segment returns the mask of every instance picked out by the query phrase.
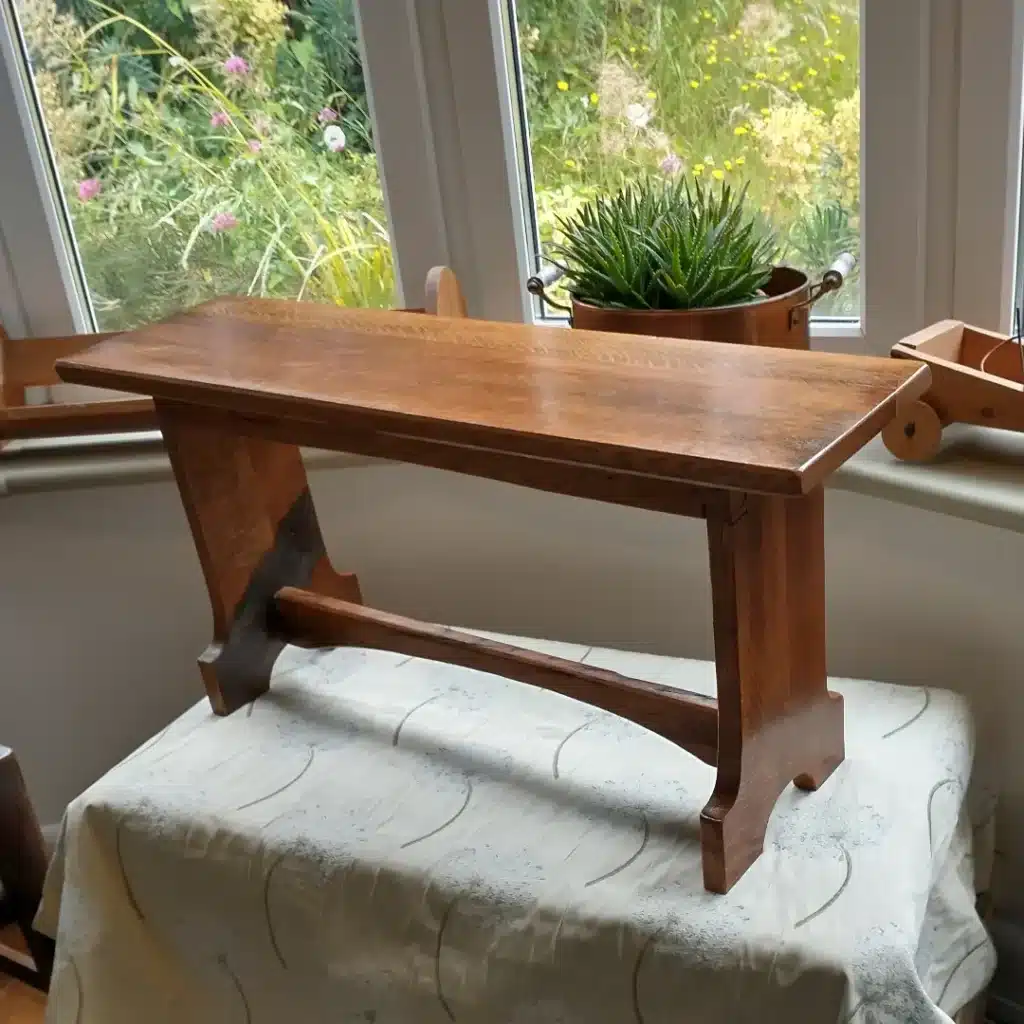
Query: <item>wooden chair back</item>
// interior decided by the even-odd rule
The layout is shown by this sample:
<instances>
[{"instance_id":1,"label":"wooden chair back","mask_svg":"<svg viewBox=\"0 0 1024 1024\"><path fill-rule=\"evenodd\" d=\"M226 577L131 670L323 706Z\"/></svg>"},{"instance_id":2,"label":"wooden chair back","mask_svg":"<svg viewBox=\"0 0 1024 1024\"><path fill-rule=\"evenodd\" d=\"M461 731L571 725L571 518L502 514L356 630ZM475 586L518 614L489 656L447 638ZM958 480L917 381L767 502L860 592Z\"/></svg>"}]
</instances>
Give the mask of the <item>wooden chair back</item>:
<instances>
[{"instance_id":1,"label":"wooden chair back","mask_svg":"<svg viewBox=\"0 0 1024 1024\"><path fill-rule=\"evenodd\" d=\"M0 969L44 991L48 987L53 966L54 942L34 929L33 920L41 899L48 860L41 830L27 792L23 776L13 751L0 745L0 882L3 892L0 902L0 924L12 923L20 933L31 959L26 958L17 950L0 946Z\"/></svg>"},{"instance_id":2,"label":"wooden chair back","mask_svg":"<svg viewBox=\"0 0 1024 1024\"><path fill-rule=\"evenodd\" d=\"M0 324L0 443L14 439L106 433L156 428L156 419L150 399L123 399L43 404L27 404L27 389L61 384L53 365L57 359L77 353L111 336L116 332L75 335L63 337L14 339L7 336Z\"/></svg>"}]
</instances>

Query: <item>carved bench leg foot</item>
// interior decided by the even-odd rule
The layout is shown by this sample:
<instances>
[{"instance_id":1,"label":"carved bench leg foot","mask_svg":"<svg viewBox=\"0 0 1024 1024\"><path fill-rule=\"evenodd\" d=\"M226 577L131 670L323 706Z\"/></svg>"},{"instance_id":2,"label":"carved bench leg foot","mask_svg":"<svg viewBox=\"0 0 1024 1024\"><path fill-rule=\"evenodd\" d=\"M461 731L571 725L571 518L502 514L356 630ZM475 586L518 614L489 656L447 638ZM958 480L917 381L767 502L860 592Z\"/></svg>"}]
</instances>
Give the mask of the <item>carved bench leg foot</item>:
<instances>
[{"instance_id":1,"label":"carved bench leg foot","mask_svg":"<svg viewBox=\"0 0 1024 1024\"><path fill-rule=\"evenodd\" d=\"M297 586L358 603L361 599L355 575L335 573L327 556L298 446L241 436L244 424L174 403L157 402L158 417L200 559L213 610L214 640L200 658L200 670L211 703L217 714L229 714L267 691L273 665L284 645L273 629L273 595L283 586Z\"/></svg>"},{"instance_id":2,"label":"carved bench leg foot","mask_svg":"<svg viewBox=\"0 0 1024 1024\"><path fill-rule=\"evenodd\" d=\"M786 499L756 495L737 496L731 507L708 520L719 709L718 777L712 797L702 813L701 839L705 887L714 892L726 892L761 854L768 820L780 793L792 780L802 789L818 788L844 759L843 699L826 691L825 650L823 493L819 490L805 497Z\"/></svg>"}]
</instances>

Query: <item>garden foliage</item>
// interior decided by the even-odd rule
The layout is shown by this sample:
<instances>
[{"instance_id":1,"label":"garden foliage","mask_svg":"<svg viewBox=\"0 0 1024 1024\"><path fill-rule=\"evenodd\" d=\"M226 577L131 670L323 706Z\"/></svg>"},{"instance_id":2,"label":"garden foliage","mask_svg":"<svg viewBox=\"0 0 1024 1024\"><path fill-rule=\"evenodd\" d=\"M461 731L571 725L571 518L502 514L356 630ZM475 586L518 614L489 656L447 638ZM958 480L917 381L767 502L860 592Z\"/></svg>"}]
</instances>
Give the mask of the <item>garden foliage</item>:
<instances>
[{"instance_id":1,"label":"garden foliage","mask_svg":"<svg viewBox=\"0 0 1024 1024\"><path fill-rule=\"evenodd\" d=\"M307 298L344 304L389 305L394 298L394 271L350 0L16 0L33 74L97 318L106 330L128 327L227 292ZM858 30L856 0L518 0L518 26L531 139L539 236L545 246L559 241L558 218L572 215L589 199L648 173L741 184L750 178L750 199L774 225L792 261L816 270L838 244L857 240L859 209Z\"/></svg>"}]
</instances>

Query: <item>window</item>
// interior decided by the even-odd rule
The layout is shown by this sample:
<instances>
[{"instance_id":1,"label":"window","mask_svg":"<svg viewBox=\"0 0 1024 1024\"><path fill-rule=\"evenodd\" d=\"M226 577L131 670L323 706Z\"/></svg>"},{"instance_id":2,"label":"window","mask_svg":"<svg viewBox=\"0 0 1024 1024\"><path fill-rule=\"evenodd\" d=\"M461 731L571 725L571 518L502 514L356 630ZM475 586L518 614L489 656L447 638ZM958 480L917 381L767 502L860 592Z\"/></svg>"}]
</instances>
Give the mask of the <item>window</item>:
<instances>
[{"instance_id":1,"label":"window","mask_svg":"<svg viewBox=\"0 0 1024 1024\"><path fill-rule=\"evenodd\" d=\"M712 3L615 0L520 0L515 11L519 80L525 103L531 173L527 178L538 260L559 230L557 224L596 194L612 191L640 175L689 176L707 183L747 187L750 203L772 224L786 260L818 279L842 251L859 254L860 178L860 28L858 0L722 0ZM842 292L820 303L815 313L859 317L859 281L855 273Z\"/></svg>"},{"instance_id":2,"label":"window","mask_svg":"<svg viewBox=\"0 0 1024 1024\"><path fill-rule=\"evenodd\" d=\"M524 288L562 216L594 193L644 171L743 183L787 247L790 260L817 274L840 249L859 249L858 279L814 320L815 346L881 352L925 323L951 315L988 327L1007 326L1011 304L1019 192L1022 31L1019 0L620 0L205 0L0 0L0 134L5 146L0 197L0 316L29 335L137 323L224 290L374 304L420 305L425 271L442 261L457 269L475 316L520 320L540 313Z\"/></svg>"},{"instance_id":3,"label":"window","mask_svg":"<svg viewBox=\"0 0 1024 1024\"><path fill-rule=\"evenodd\" d=\"M0 0L0 126L6 139L0 229L9 265L1 318L26 334L62 334L73 330L120 329L153 320L218 294L237 293L373 306L417 304L428 266L448 259L435 197L423 183L430 178L428 127L415 108L400 108L383 87L377 118L354 0L176 0L166 3L131 0ZM384 44L380 22L394 19L398 0L382 0L370 11L369 35L389 52L372 63L385 80L403 37L395 30ZM380 162L385 149L399 199L390 204ZM398 262L395 238L402 241L403 262Z\"/></svg>"},{"instance_id":4,"label":"window","mask_svg":"<svg viewBox=\"0 0 1024 1024\"><path fill-rule=\"evenodd\" d=\"M394 272L351 3L334 0L289 8L275 0L125 5L126 14L89 1L58 6L55 0L16 0L15 14L53 160L53 175L70 222L77 260L97 327L106 330L122 329L159 318L218 294L237 293L381 306L394 303Z\"/></svg>"}]
</instances>

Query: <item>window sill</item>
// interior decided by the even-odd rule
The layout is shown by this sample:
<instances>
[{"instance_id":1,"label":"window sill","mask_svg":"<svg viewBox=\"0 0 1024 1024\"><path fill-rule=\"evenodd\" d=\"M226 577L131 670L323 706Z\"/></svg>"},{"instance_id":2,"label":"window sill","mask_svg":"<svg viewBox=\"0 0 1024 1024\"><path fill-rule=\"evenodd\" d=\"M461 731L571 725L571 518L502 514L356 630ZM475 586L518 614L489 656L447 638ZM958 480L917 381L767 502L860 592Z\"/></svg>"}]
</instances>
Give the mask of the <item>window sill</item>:
<instances>
[{"instance_id":1,"label":"window sill","mask_svg":"<svg viewBox=\"0 0 1024 1024\"><path fill-rule=\"evenodd\" d=\"M138 433L12 442L0 454L0 497L36 492L166 481L173 480L173 473L158 430ZM375 461L361 456L321 450L303 450L308 469L345 468L368 464Z\"/></svg>"},{"instance_id":2,"label":"window sill","mask_svg":"<svg viewBox=\"0 0 1024 1024\"><path fill-rule=\"evenodd\" d=\"M953 425L944 430L942 450L932 462L921 464L903 462L893 457L878 438L837 471L832 480L833 487L1024 534L1024 434L965 425Z\"/></svg>"},{"instance_id":3,"label":"window sill","mask_svg":"<svg viewBox=\"0 0 1024 1024\"><path fill-rule=\"evenodd\" d=\"M945 429L942 452L932 463L915 464L897 461L877 439L834 474L831 487L886 500L1024 534L1024 434L957 425ZM0 454L0 496L45 491L172 480L172 471L158 431L93 438L57 439L35 442L14 442ZM309 469L344 468L373 464L381 461L344 453L311 450L304 453Z\"/></svg>"}]
</instances>

